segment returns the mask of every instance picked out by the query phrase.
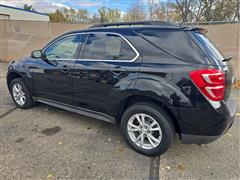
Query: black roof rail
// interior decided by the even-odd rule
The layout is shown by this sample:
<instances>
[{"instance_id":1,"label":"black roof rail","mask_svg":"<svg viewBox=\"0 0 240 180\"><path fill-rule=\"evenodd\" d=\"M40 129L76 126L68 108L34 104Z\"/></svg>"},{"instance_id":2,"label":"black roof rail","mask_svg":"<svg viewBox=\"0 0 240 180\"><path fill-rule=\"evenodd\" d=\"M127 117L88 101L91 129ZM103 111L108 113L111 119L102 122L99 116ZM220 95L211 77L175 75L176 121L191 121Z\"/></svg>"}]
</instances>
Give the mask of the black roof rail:
<instances>
[{"instance_id":1,"label":"black roof rail","mask_svg":"<svg viewBox=\"0 0 240 180\"><path fill-rule=\"evenodd\" d=\"M97 24L90 27L88 28L96 28L107 27L118 26L116 27L123 26L128 26L143 25L143 26L146 25L160 25L173 26L174 24L168 22L158 21L134 21L132 22L127 22L111 23L107 23Z\"/></svg>"}]
</instances>

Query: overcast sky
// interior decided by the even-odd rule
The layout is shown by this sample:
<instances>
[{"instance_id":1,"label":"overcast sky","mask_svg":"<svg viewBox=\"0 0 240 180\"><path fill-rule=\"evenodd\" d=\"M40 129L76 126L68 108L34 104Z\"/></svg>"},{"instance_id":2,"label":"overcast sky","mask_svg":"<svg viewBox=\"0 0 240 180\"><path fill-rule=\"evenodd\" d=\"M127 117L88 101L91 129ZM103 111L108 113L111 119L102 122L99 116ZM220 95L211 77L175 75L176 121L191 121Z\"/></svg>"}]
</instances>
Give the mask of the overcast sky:
<instances>
[{"instance_id":1,"label":"overcast sky","mask_svg":"<svg viewBox=\"0 0 240 180\"><path fill-rule=\"evenodd\" d=\"M92 13L96 12L98 8L102 7L103 6L111 8L117 8L121 10L122 12L126 12L127 10L131 5L134 1L135 0L0 0L0 4L2 4L10 6L22 8L24 4L32 5L35 10L39 12L47 13L49 12L53 12L57 9L60 9L65 7L68 8L81 9L81 8L89 10ZM142 1L144 6L147 6L147 0L140 0ZM157 2L160 0L154 0ZM162 3L164 1L162 0L161 0ZM163 0L165 1L167 1L168 0Z\"/></svg>"}]
</instances>

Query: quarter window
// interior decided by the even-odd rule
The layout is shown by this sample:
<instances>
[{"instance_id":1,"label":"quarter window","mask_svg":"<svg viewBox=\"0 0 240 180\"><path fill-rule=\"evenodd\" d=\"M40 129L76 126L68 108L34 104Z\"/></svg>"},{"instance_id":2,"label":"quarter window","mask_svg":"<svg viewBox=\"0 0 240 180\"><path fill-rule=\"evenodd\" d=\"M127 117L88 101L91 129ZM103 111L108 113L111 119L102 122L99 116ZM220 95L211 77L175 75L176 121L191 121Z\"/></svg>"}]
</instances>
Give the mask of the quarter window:
<instances>
[{"instance_id":1,"label":"quarter window","mask_svg":"<svg viewBox=\"0 0 240 180\"><path fill-rule=\"evenodd\" d=\"M121 37L117 35L113 34L89 34L86 44L83 57L84 59L103 60L131 60L137 55L134 51L126 41Z\"/></svg>"},{"instance_id":2,"label":"quarter window","mask_svg":"<svg viewBox=\"0 0 240 180\"><path fill-rule=\"evenodd\" d=\"M206 63L205 60L206 58L204 54L194 41L193 41L185 31L179 30L174 30L166 29L168 30L162 29L144 29L142 30L138 30L136 31L149 41L162 50L163 50L169 54L174 56L178 58L183 61L193 63Z\"/></svg>"},{"instance_id":3,"label":"quarter window","mask_svg":"<svg viewBox=\"0 0 240 180\"><path fill-rule=\"evenodd\" d=\"M81 41L82 37L82 35L71 35L73 36L68 36L61 39L49 46L45 51L46 58L50 60L67 59L74 59L78 46Z\"/></svg>"}]
</instances>

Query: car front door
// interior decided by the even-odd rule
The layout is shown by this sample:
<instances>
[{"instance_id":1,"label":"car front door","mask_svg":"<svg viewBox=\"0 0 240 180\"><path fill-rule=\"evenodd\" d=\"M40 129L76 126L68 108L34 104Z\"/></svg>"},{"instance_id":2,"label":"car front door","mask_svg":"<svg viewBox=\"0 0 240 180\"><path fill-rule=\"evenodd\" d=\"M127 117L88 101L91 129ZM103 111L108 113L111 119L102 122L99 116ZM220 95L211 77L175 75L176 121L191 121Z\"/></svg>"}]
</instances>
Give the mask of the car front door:
<instances>
[{"instance_id":1,"label":"car front door","mask_svg":"<svg viewBox=\"0 0 240 180\"><path fill-rule=\"evenodd\" d=\"M73 68L81 46L81 42L83 38L84 34L72 34L61 37L46 47L43 51L45 58L38 61L32 69L33 80L34 92L34 96L35 96L44 100L49 100L66 104L73 105L72 96L72 78L71 73Z\"/></svg>"},{"instance_id":2,"label":"car front door","mask_svg":"<svg viewBox=\"0 0 240 180\"><path fill-rule=\"evenodd\" d=\"M136 76L140 66L140 62L138 60L139 54L135 48L130 44L128 40L121 35L114 33L103 32L93 33L89 33L81 52L81 57L77 60L72 73L73 77L73 97L75 105L80 108L88 109L110 115L113 109L112 105L117 102L119 97L123 97L122 89L127 89L130 85L131 81L127 78Z\"/></svg>"}]
</instances>

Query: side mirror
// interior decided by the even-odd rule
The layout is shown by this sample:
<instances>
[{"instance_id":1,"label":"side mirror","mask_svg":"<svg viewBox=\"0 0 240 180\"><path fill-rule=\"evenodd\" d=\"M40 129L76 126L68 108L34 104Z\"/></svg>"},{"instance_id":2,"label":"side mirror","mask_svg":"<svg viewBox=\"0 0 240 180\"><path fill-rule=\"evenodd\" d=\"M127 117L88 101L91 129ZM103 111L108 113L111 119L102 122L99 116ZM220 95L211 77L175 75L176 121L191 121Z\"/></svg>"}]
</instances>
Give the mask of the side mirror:
<instances>
[{"instance_id":1,"label":"side mirror","mask_svg":"<svg viewBox=\"0 0 240 180\"><path fill-rule=\"evenodd\" d=\"M36 51L32 51L31 56L33 58L42 58L43 56L42 51L40 50L34 50Z\"/></svg>"}]
</instances>

